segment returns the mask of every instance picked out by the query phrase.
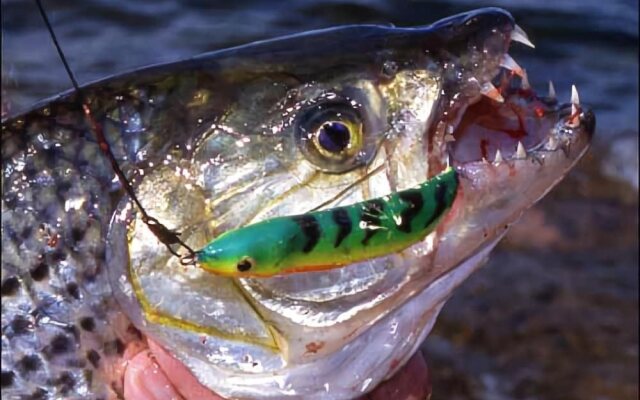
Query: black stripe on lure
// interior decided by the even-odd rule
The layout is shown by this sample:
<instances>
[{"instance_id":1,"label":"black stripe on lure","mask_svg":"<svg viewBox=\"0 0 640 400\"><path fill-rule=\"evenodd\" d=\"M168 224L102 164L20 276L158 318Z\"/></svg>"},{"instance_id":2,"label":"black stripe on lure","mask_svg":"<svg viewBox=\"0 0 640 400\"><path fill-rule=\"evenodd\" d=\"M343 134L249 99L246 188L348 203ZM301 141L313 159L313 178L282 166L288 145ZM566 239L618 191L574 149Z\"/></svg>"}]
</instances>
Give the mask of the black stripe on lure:
<instances>
[{"instance_id":1,"label":"black stripe on lure","mask_svg":"<svg viewBox=\"0 0 640 400\"><path fill-rule=\"evenodd\" d=\"M273 218L237 229L225 232L196 253L198 263L206 271L221 275L240 277L266 277L293 273L331 269L401 251L422 240L434 230L453 204L458 190L458 178L455 170L451 166L437 176L413 188L393 193L386 196L349 205L300 215Z\"/></svg>"}]
</instances>

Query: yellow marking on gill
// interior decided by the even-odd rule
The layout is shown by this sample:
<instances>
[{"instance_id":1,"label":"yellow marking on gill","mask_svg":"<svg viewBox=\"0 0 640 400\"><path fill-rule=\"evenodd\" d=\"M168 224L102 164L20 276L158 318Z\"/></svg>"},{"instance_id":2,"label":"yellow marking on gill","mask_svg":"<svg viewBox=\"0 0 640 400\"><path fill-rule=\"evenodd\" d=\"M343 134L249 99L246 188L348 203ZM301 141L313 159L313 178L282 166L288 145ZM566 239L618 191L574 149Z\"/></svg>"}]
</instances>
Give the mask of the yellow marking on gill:
<instances>
[{"instance_id":1,"label":"yellow marking on gill","mask_svg":"<svg viewBox=\"0 0 640 400\"><path fill-rule=\"evenodd\" d=\"M268 324L263 322L269 335L269 339L263 339L240 332L233 333L223 331L213 327L206 327L198 325L192 322L181 319L158 310L153 307L145 296L137 275L130 267L131 261L128 268L129 278L133 288L134 293L139 302L144 315L147 320L151 322L174 328L221 338L221 339L239 341L264 347L269 350L279 353L281 352L278 342L273 335L273 330Z\"/></svg>"}]
</instances>

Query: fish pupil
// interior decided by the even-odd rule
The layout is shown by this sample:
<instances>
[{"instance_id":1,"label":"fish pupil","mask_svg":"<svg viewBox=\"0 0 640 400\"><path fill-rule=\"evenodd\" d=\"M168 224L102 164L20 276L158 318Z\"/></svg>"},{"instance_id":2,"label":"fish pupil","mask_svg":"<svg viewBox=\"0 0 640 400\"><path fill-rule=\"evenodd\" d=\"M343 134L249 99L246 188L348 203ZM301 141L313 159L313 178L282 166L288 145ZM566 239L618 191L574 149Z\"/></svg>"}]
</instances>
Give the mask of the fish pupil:
<instances>
[{"instance_id":1,"label":"fish pupil","mask_svg":"<svg viewBox=\"0 0 640 400\"><path fill-rule=\"evenodd\" d=\"M333 153L338 153L347 148L350 142L351 138L349 127L345 124L341 122L329 122L322 125L318 132L318 143L326 150Z\"/></svg>"}]
</instances>

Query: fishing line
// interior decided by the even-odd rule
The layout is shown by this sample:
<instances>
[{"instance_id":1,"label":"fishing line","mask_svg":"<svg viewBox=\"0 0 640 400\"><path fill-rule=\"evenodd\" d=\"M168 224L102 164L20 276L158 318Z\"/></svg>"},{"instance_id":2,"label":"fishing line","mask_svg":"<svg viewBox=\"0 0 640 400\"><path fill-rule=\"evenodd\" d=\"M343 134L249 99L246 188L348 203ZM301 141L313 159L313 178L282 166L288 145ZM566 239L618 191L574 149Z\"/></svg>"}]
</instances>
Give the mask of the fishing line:
<instances>
[{"instance_id":1,"label":"fishing line","mask_svg":"<svg viewBox=\"0 0 640 400\"><path fill-rule=\"evenodd\" d=\"M365 174L330 198L307 212L309 213L317 211L330 204L337 200L346 194L355 187L362 183L368 179L372 176L380 172L384 169L385 165L391 158L391 154L387 154L382 163L378 166ZM389 136L386 132L377 147L375 153L378 153L385 143Z\"/></svg>"},{"instance_id":2,"label":"fishing line","mask_svg":"<svg viewBox=\"0 0 640 400\"><path fill-rule=\"evenodd\" d=\"M179 258L183 265L193 265L195 262L195 251L190 248L186 243L179 238L180 233L170 230L159 221L147 213L135 194L134 190L120 167L103 132L101 125L94 119L91 109L86 101L82 91L70 67L58 41L52 26L40 0L35 0L40 13L42 17L59 56L71 81L85 116L98 142L98 146L109 161L113 170L125 191L133 201L141 214L141 219L159 241L165 245L171 254ZM188 253L187 255L181 255L170 246L174 244L178 244L186 249Z\"/></svg>"},{"instance_id":3,"label":"fishing line","mask_svg":"<svg viewBox=\"0 0 640 400\"><path fill-rule=\"evenodd\" d=\"M332 203L366 180L384 169L385 165L381 164L361 177L333 196L327 200L308 211L308 213L320 210L322 208Z\"/></svg>"}]
</instances>

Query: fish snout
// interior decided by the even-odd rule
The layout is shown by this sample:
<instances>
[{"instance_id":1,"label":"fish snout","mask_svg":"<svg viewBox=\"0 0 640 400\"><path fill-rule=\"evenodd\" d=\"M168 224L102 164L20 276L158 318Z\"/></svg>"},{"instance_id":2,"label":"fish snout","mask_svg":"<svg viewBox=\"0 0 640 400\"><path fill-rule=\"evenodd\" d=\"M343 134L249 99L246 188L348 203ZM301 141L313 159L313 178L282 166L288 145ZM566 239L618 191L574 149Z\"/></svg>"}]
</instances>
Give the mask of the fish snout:
<instances>
[{"instance_id":1,"label":"fish snout","mask_svg":"<svg viewBox=\"0 0 640 400\"><path fill-rule=\"evenodd\" d=\"M450 42L461 40L467 41L471 35L473 36L480 32L490 32L496 29L504 32L512 30L515 26L515 21L511 14L504 9L489 7L452 16L442 20L432 25L432 28L440 31L440 36L445 38Z\"/></svg>"}]
</instances>

